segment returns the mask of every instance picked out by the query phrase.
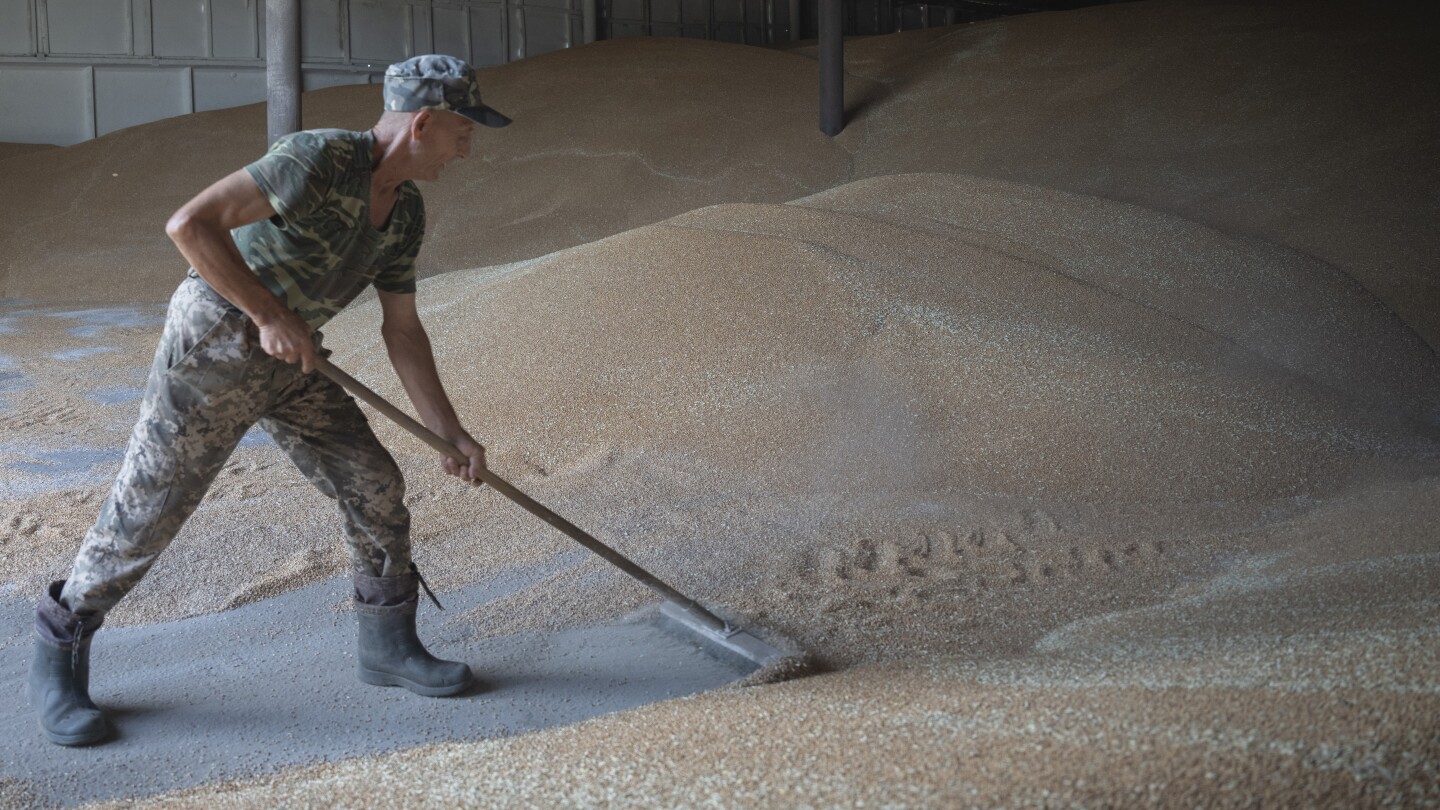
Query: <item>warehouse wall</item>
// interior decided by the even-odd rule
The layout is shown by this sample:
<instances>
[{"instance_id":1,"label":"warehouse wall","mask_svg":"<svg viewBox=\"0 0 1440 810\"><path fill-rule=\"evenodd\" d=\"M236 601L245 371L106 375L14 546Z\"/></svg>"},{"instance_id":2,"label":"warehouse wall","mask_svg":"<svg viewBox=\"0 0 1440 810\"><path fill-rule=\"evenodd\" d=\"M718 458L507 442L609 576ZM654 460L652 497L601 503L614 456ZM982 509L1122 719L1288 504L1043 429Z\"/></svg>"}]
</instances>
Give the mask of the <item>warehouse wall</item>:
<instances>
[{"instance_id":1,"label":"warehouse wall","mask_svg":"<svg viewBox=\"0 0 1440 810\"><path fill-rule=\"evenodd\" d=\"M265 99L264 0L0 0L0 142L73 144L126 127L186 113L259 102ZM417 54L439 52L464 56L475 66L490 66L583 43L585 3L594 3L595 37L682 36L758 45L814 36L817 0L300 0L304 89L378 81L386 65ZM912 0L844 0L846 34L878 33L993 16L1008 0L947 0L934 6ZM1096 0L1026 0L1070 4Z\"/></svg>"},{"instance_id":2,"label":"warehouse wall","mask_svg":"<svg viewBox=\"0 0 1440 810\"><path fill-rule=\"evenodd\" d=\"M175 115L263 101L265 94L264 49L264 0L0 0L0 141L69 145L122 128ZM377 81L387 64L421 53L442 52L464 56L477 66L493 65L581 43L583 0L301 0L304 89Z\"/></svg>"}]
</instances>

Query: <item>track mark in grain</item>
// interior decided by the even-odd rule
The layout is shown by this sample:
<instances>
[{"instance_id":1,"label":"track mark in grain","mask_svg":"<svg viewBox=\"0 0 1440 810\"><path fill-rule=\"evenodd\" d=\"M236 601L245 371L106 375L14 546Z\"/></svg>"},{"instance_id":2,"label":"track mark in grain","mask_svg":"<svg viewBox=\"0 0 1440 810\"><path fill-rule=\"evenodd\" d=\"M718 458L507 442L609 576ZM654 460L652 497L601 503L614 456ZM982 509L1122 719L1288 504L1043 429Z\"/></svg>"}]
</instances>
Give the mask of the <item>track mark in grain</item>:
<instances>
[{"instance_id":1,"label":"track mark in grain","mask_svg":"<svg viewBox=\"0 0 1440 810\"><path fill-rule=\"evenodd\" d=\"M1134 574L1165 551L1163 543L1148 540L1083 538L1070 534L1055 518L1042 510L1027 510L970 525L939 526L915 521L902 522L889 529L857 529L855 535L821 552L813 569L816 575L851 593L857 589L893 597L924 601L943 593L959 590L975 592L989 589L1058 587L1064 580L1084 577Z\"/></svg>"},{"instance_id":2,"label":"track mark in grain","mask_svg":"<svg viewBox=\"0 0 1440 810\"><path fill-rule=\"evenodd\" d=\"M36 534L44 523L38 515L23 512L12 516L5 523L7 530L15 535L24 536L30 536Z\"/></svg>"},{"instance_id":3,"label":"track mark in grain","mask_svg":"<svg viewBox=\"0 0 1440 810\"><path fill-rule=\"evenodd\" d=\"M80 413L79 408L71 404L45 407L30 406L0 419L0 424L8 428L17 430L41 426L51 426L71 421Z\"/></svg>"}]
</instances>

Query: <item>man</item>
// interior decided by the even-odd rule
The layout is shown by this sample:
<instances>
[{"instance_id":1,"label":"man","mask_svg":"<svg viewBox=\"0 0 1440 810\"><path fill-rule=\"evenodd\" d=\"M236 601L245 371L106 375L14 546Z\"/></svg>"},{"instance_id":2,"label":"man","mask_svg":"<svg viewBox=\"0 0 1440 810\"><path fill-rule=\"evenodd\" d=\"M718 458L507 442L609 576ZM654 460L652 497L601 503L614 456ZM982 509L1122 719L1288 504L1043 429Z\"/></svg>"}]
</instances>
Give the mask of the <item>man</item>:
<instances>
[{"instance_id":1,"label":"man","mask_svg":"<svg viewBox=\"0 0 1440 810\"><path fill-rule=\"evenodd\" d=\"M472 70L458 58L430 55L389 66L384 85L385 112L371 131L315 130L282 137L262 159L216 182L176 211L165 229L192 267L172 299L142 406L120 473L94 527L87 533L68 580L51 584L37 607L37 644L30 677L31 698L46 737L61 745L95 744L109 735L106 719L88 696L89 645L106 612L134 587L189 517L246 431L257 421L317 487L339 505L350 548L359 634L359 679L434 696L459 695L474 682L468 666L431 657L416 636L415 617L421 580L410 559L409 522L401 473L350 396L312 368L321 350L319 328L368 286L375 285L384 316L381 329L392 365L425 424L469 457L468 467L444 458L445 471L478 485L486 451L462 427L442 386L415 301L414 262L424 233L424 206L413 180L434 180L451 160L467 157L474 125L505 126L510 120L481 103Z\"/></svg>"}]
</instances>

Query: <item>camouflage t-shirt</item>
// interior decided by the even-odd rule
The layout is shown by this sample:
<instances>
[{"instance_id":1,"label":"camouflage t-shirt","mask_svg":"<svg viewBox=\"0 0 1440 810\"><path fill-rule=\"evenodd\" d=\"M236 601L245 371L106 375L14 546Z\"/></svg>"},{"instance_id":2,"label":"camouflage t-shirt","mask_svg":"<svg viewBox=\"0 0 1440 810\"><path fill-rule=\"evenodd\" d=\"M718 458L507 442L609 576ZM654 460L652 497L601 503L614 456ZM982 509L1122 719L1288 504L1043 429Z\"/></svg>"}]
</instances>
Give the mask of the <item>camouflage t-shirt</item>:
<instances>
[{"instance_id":1,"label":"camouflage t-shirt","mask_svg":"<svg viewBox=\"0 0 1440 810\"><path fill-rule=\"evenodd\" d=\"M295 133L278 139L265 156L245 168L277 212L276 216L231 231L242 257L263 283L313 328L318 329L371 284L383 292L412 293L416 290L414 268L425 228L423 200L413 182L401 183L388 223L380 231L370 225L370 191L373 136L368 132L322 129Z\"/></svg>"}]
</instances>

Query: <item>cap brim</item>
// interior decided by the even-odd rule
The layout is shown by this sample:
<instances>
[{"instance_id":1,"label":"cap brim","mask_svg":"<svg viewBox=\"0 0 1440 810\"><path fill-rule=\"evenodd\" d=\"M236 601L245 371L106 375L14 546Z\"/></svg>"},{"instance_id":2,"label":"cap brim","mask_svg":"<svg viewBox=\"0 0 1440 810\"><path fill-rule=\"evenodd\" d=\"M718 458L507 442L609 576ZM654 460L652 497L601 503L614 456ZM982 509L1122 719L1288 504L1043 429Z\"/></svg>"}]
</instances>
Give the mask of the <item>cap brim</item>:
<instances>
[{"instance_id":1,"label":"cap brim","mask_svg":"<svg viewBox=\"0 0 1440 810\"><path fill-rule=\"evenodd\" d=\"M454 110L454 112L487 127L503 127L511 123L511 119L482 104L477 106Z\"/></svg>"}]
</instances>

